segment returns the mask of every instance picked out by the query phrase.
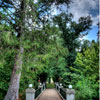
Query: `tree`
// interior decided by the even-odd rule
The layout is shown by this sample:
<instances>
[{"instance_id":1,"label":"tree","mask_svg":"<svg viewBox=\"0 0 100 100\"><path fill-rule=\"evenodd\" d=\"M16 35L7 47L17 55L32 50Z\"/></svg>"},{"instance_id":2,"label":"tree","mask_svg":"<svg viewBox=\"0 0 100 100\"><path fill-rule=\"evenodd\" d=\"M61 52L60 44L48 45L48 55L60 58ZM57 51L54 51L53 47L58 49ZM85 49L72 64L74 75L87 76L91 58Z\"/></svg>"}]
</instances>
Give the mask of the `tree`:
<instances>
[{"instance_id":1,"label":"tree","mask_svg":"<svg viewBox=\"0 0 100 100\"><path fill-rule=\"evenodd\" d=\"M0 82L1 80L0 89L0 98L3 100L5 95L6 95L6 94L9 84L8 84L10 80L11 72L13 68L14 64L14 59L17 52L14 48L18 45L18 41L17 41L16 37L11 35L14 30L11 30L11 27L6 25L0 25L0 32L1 30L0 37L0 59L1 57L0 62Z\"/></svg>"},{"instance_id":2,"label":"tree","mask_svg":"<svg viewBox=\"0 0 100 100\"><path fill-rule=\"evenodd\" d=\"M9 88L8 89L7 93L5 97L5 100L16 100L14 99L18 100L19 96L18 93L19 95L18 90L19 92L19 85L21 73L22 65L22 56L24 51L22 43L23 33L24 35L24 31L23 24L24 26L25 14L24 16L26 1L24 0L21 1L20 11L22 12L22 16L20 18L21 22L19 23L21 24L20 29L18 33L19 40L20 44L19 46L18 53L15 58L15 62L12 74Z\"/></svg>"},{"instance_id":3,"label":"tree","mask_svg":"<svg viewBox=\"0 0 100 100\"><path fill-rule=\"evenodd\" d=\"M83 52L88 48L90 47L90 41L89 40L84 40L82 45L81 43L81 49L80 47L81 51L82 52Z\"/></svg>"},{"instance_id":4,"label":"tree","mask_svg":"<svg viewBox=\"0 0 100 100\"><path fill-rule=\"evenodd\" d=\"M27 83L24 85L22 85L25 89L28 84L33 82L35 86L36 84L37 86L36 82L38 81L40 75L42 74L44 76L43 72L44 73L48 73L48 71L46 69L50 68L48 66L51 62L52 61L48 59L52 59L55 54L55 59L56 61L56 56L60 55L60 56L64 55L66 50L63 47L61 41L63 41L64 40L60 39L61 37L59 31L59 29L53 26L51 26L48 24L49 25L45 25L45 29L31 30L31 31L27 28L23 28L26 30L24 34L24 39L22 41L22 46L24 50L23 57L23 68L25 69L17 70L17 72L15 74L17 75L21 73L25 75L22 75L21 82L20 84ZM2 24L6 26L7 27L9 26L8 30L5 28L2 29L2 33L0 38L1 38L4 36L2 35L6 36L2 39L4 39L2 43L4 42L3 46L2 51L4 50L4 45L6 49L6 46L13 49L15 51L14 56L18 53L19 47L21 43L20 43L19 39L21 35L19 36L13 33L16 31L12 28L12 26L6 24ZM20 90L24 89L21 86ZM28 32L30 32L30 35L28 35ZM10 95L11 98L9 99L12 99L12 96ZM7 96L6 98L8 99L9 97ZM8 31L8 32L5 32L5 30ZM11 31L10 34L9 33L9 31ZM54 52L56 49L56 53ZM13 59L13 63L15 63L14 61ZM30 78L30 82L29 80L28 78ZM9 36L9 38L6 37ZM11 88L8 89L11 90ZM5 34L3 34L4 32ZM54 47L56 48L53 48ZM5 57L6 59L6 56ZM10 66L11 68L11 65ZM19 80L18 81L19 83Z\"/></svg>"},{"instance_id":5,"label":"tree","mask_svg":"<svg viewBox=\"0 0 100 100\"><path fill-rule=\"evenodd\" d=\"M34 84L35 85L39 78L42 82L46 80L47 76L52 77L55 79L63 76L63 73L60 71L66 71L65 67L66 63L67 60L68 66L73 65L73 63L76 57L76 53L75 49L79 46L79 44L77 40L81 33L85 31L90 28L91 22L90 17L82 18L81 17L78 23L72 21L72 17L71 13L70 15L63 14L59 16L57 16L57 21L56 21L59 27L59 28L55 27L51 22L51 19L49 19L50 8L54 2L58 7L61 4L66 3L67 5L70 4L71 0L41 0L36 3L35 3L31 0L15 0L1 0L0 5L1 14L0 19L1 17L0 25L4 25L9 28L4 28L1 32L6 34L1 34L0 40L1 40L3 44L2 49L4 55L7 50L9 57L12 56L10 60L10 57L8 62L6 54L3 59L5 59L10 67L13 68L10 66L14 66L13 69L10 85L8 89L7 96L6 94L5 100L18 100L19 83L21 84L25 83L27 84L22 87L26 87L28 84L33 82ZM23 75L21 79L21 83L20 83L21 71ZM43 80L41 79L46 75L47 75ZM69 51L69 55L67 56L68 52L67 47ZM11 59L13 59L12 62L14 63L10 63ZM8 52L8 50L11 50L11 53ZM70 26L67 26L69 22ZM5 48L9 46L9 49ZM2 63L3 66L6 63ZM1 29L3 27L1 26L0 26ZM30 78L30 81L27 79ZM22 65L23 63L23 67L22 69ZM58 20L59 18L60 22ZM15 57L15 62L14 60ZM59 71L59 76L58 74ZM66 61L65 60L66 57Z\"/></svg>"},{"instance_id":6,"label":"tree","mask_svg":"<svg viewBox=\"0 0 100 100\"><path fill-rule=\"evenodd\" d=\"M76 50L80 45L78 39L80 36L83 36L87 34L87 32L90 28L92 22L90 16L85 17L81 17L78 22L77 24L75 21L72 21L72 16L73 18L72 14L61 13L60 15L56 16L55 16L54 20L55 22L58 26L62 32L62 37L64 40L64 46L68 48L69 52L69 54L70 55L66 56L66 59L68 66L73 66L74 60L75 62L76 54Z\"/></svg>"},{"instance_id":7,"label":"tree","mask_svg":"<svg viewBox=\"0 0 100 100\"><path fill-rule=\"evenodd\" d=\"M87 85L89 86L87 87L91 87L87 89L91 92L88 93L90 93L87 97L84 93L82 96L81 94L79 98L82 98L86 100L91 99L91 100L98 99L99 97L98 93L99 87L99 76L98 71L99 67L98 65L99 61L99 57L98 53L99 55L99 50L98 43L97 43L94 41L93 40L90 44L90 47L86 49L83 50L83 53L80 52L79 54L78 52L75 62L76 67L70 69L73 70L74 74L81 76L76 78L78 78L78 80L73 84L77 84L75 86L75 88L80 90L78 90L80 94L83 90L83 88L81 92L81 88L83 87L83 84L85 88ZM76 81L74 80L73 80L74 82ZM90 95L91 93L91 97ZM87 80L84 80L85 79ZM88 84L87 83L88 81Z\"/></svg>"}]
</instances>

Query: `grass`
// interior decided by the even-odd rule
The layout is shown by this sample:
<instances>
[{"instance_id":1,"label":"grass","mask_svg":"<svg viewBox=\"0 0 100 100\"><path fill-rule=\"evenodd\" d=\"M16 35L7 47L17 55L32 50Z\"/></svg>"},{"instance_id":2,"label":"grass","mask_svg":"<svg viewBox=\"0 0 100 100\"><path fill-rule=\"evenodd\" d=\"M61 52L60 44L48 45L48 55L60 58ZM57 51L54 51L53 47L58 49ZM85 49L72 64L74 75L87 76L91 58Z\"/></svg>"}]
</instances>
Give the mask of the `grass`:
<instances>
[{"instance_id":1,"label":"grass","mask_svg":"<svg viewBox=\"0 0 100 100\"><path fill-rule=\"evenodd\" d=\"M46 84L46 87L49 88L55 88L55 84L54 83L48 84L50 83Z\"/></svg>"}]
</instances>

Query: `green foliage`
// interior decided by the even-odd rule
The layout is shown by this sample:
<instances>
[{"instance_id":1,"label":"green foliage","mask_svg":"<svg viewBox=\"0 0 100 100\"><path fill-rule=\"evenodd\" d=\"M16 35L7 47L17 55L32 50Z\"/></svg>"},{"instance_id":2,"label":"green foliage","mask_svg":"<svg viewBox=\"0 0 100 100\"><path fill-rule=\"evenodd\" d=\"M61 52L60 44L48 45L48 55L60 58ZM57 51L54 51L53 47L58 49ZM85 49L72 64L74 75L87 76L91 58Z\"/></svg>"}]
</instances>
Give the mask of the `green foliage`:
<instances>
[{"instance_id":1,"label":"green foliage","mask_svg":"<svg viewBox=\"0 0 100 100\"><path fill-rule=\"evenodd\" d=\"M78 53L76 59L75 63L76 65L76 66L72 68L71 66L71 70L77 75L81 75L79 77L78 76L76 81L74 80L73 80L74 78L72 77L72 83L75 87L77 91L77 97L79 100L83 99L81 100L93 100L99 98L99 92L98 94L99 88L99 76L98 72L99 66L98 67L99 63L98 65L99 61L99 56L98 58L99 50L98 43L97 43L93 41L91 42L89 47L84 49L85 50L81 53Z\"/></svg>"},{"instance_id":2,"label":"green foliage","mask_svg":"<svg viewBox=\"0 0 100 100\"><path fill-rule=\"evenodd\" d=\"M14 60L15 56L14 58L15 53L14 50L11 50L7 48L8 49L6 49L2 51L0 51L0 59L1 57L0 62L0 96L1 100L3 100L3 98L6 94L6 92L9 86L10 78L11 74L14 64Z\"/></svg>"},{"instance_id":3,"label":"green foliage","mask_svg":"<svg viewBox=\"0 0 100 100\"><path fill-rule=\"evenodd\" d=\"M73 15L71 14L62 13L59 15L54 17L54 21L56 25L57 24L58 25L60 30L62 33L62 38L64 39L64 43L63 45L68 48L69 53L70 54L66 56L67 65L69 66L73 66L75 64L73 64L75 60L76 56L76 50L80 45L80 41L78 41L79 36L82 35L83 35L83 36L87 34L87 30L89 30L92 22L90 16L85 17L81 17L78 22L77 24L75 21L72 21Z\"/></svg>"},{"instance_id":4,"label":"green foliage","mask_svg":"<svg viewBox=\"0 0 100 100\"><path fill-rule=\"evenodd\" d=\"M78 53L77 56L75 63L78 67L78 70L82 70L82 72L81 73L85 76L89 77L89 79L93 81L98 79L99 75L98 77L98 71L99 65L98 67L99 55L98 57L99 52L99 48L97 44L98 43L91 43L91 47L87 49L83 52L83 55L82 53ZM92 74L93 73L95 74Z\"/></svg>"},{"instance_id":5,"label":"green foliage","mask_svg":"<svg viewBox=\"0 0 100 100\"><path fill-rule=\"evenodd\" d=\"M99 75L98 71L99 67L98 65L99 61L99 56L98 58L99 50L98 43L94 41L91 42L90 41L88 47L84 48L83 51L79 50L81 51L77 53L76 59L74 63L75 64L74 66L70 66L70 70L66 69L69 71L63 73L62 80L62 84L63 82L64 87L68 88L68 85L71 84L73 85L73 87L76 91L76 99L79 100L94 100L99 98ZM82 48L84 46L84 42L83 44Z\"/></svg>"},{"instance_id":6,"label":"green foliage","mask_svg":"<svg viewBox=\"0 0 100 100\"><path fill-rule=\"evenodd\" d=\"M9 86L10 78L14 64L15 55L17 52L18 51L14 48L17 46L18 42L15 36L13 35L12 34L13 31L9 31L11 30L11 27L4 24L5 25L0 25L0 30L2 33L0 35L0 99L3 100L3 99L6 94L7 90Z\"/></svg>"},{"instance_id":7,"label":"green foliage","mask_svg":"<svg viewBox=\"0 0 100 100\"><path fill-rule=\"evenodd\" d=\"M36 90L39 84L38 80L42 81L40 82L44 82L49 78L53 78L54 81L63 83L64 87L68 87L69 83L70 85L71 83L76 90L76 98L80 100L94 100L98 98L98 82L99 84L98 77L99 79L98 70L98 55L99 51L98 44L93 41L91 43L88 41L84 41L83 45L81 47L81 51L77 53L76 49L79 49L80 44L79 41L79 36L83 36L86 35L91 25L91 20L90 16L85 17L81 17L78 22L72 21L73 16L70 14L61 13L60 15L54 16L53 17L54 19L50 18L49 20L50 12L51 8L50 10L51 4L55 2L55 5L57 5L65 3L68 5L71 1L71 0L39 0L39 2L35 3L31 0L26 0L26 5L27 5L25 13L21 13L24 11L22 11L23 7L20 9L20 5L22 1L15 6L15 1L7 0L9 1L3 0L2 0L0 4L1 8L0 17L1 18L0 23L0 59L0 99L4 99L4 97L6 94L9 85L11 73L15 62L15 57L19 50L20 45L24 48L23 59L22 72L20 82L20 90L19 94L23 100L25 99L25 90L28 86L31 83ZM54 84L48 84L47 88L54 87ZM23 22L23 15L25 14L25 22ZM12 10L10 9L8 8L12 8ZM57 25L59 26L55 26L55 24Z\"/></svg>"},{"instance_id":8,"label":"green foliage","mask_svg":"<svg viewBox=\"0 0 100 100\"><path fill-rule=\"evenodd\" d=\"M96 87L99 85L92 82L86 77L81 76L81 79L76 83L74 88L76 88L76 99L79 100L93 100L93 97L97 97L97 92L99 91L96 91L95 87Z\"/></svg>"},{"instance_id":9,"label":"green foliage","mask_svg":"<svg viewBox=\"0 0 100 100\"><path fill-rule=\"evenodd\" d=\"M53 83L51 84L46 84L46 88L55 88L55 84Z\"/></svg>"}]
</instances>

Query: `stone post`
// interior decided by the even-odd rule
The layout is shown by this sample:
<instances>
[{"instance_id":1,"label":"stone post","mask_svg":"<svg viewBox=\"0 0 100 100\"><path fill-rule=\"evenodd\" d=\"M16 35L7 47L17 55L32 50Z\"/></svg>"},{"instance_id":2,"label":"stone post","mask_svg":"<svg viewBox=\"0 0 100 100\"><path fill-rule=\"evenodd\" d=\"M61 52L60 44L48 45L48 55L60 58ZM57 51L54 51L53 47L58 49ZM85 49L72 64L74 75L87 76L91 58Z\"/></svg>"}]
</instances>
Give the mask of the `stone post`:
<instances>
[{"instance_id":1,"label":"stone post","mask_svg":"<svg viewBox=\"0 0 100 100\"><path fill-rule=\"evenodd\" d=\"M60 93L60 88L63 88L63 86L58 86L58 90Z\"/></svg>"},{"instance_id":2,"label":"stone post","mask_svg":"<svg viewBox=\"0 0 100 100\"><path fill-rule=\"evenodd\" d=\"M44 88L43 89L47 88L46 87L44 82L43 85Z\"/></svg>"},{"instance_id":3,"label":"stone post","mask_svg":"<svg viewBox=\"0 0 100 100\"><path fill-rule=\"evenodd\" d=\"M63 88L63 86L60 86L58 87Z\"/></svg>"},{"instance_id":4,"label":"stone post","mask_svg":"<svg viewBox=\"0 0 100 100\"><path fill-rule=\"evenodd\" d=\"M58 83L59 82L54 83L56 84L56 88L57 90Z\"/></svg>"},{"instance_id":5,"label":"stone post","mask_svg":"<svg viewBox=\"0 0 100 100\"><path fill-rule=\"evenodd\" d=\"M54 83L55 85L55 89L56 87L56 82Z\"/></svg>"},{"instance_id":6,"label":"stone post","mask_svg":"<svg viewBox=\"0 0 100 100\"><path fill-rule=\"evenodd\" d=\"M63 88L62 83L60 83L59 88L62 88ZM60 93L60 89L59 90Z\"/></svg>"},{"instance_id":7,"label":"stone post","mask_svg":"<svg viewBox=\"0 0 100 100\"><path fill-rule=\"evenodd\" d=\"M35 89L31 88L27 88L29 89L26 89L26 100L35 100Z\"/></svg>"},{"instance_id":8,"label":"stone post","mask_svg":"<svg viewBox=\"0 0 100 100\"><path fill-rule=\"evenodd\" d=\"M60 93L60 86L58 86L58 90Z\"/></svg>"},{"instance_id":9,"label":"stone post","mask_svg":"<svg viewBox=\"0 0 100 100\"><path fill-rule=\"evenodd\" d=\"M75 100L75 90L73 89L66 89L66 100Z\"/></svg>"},{"instance_id":10,"label":"stone post","mask_svg":"<svg viewBox=\"0 0 100 100\"><path fill-rule=\"evenodd\" d=\"M43 90L43 85L39 85L38 88L41 88L41 93Z\"/></svg>"}]
</instances>

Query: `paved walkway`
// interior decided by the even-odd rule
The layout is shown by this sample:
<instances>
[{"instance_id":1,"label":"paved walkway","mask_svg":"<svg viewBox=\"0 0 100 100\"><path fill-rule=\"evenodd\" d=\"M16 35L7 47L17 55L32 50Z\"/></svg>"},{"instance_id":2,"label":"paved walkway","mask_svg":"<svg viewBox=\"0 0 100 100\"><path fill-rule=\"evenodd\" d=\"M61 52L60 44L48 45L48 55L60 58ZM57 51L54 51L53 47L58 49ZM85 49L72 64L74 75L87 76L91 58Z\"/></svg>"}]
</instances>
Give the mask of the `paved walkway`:
<instances>
[{"instance_id":1,"label":"paved walkway","mask_svg":"<svg viewBox=\"0 0 100 100\"><path fill-rule=\"evenodd\" d=\"M55 89L46 89L39 98L38 100L62 100Z\"/></svg>"}]
</instances>

